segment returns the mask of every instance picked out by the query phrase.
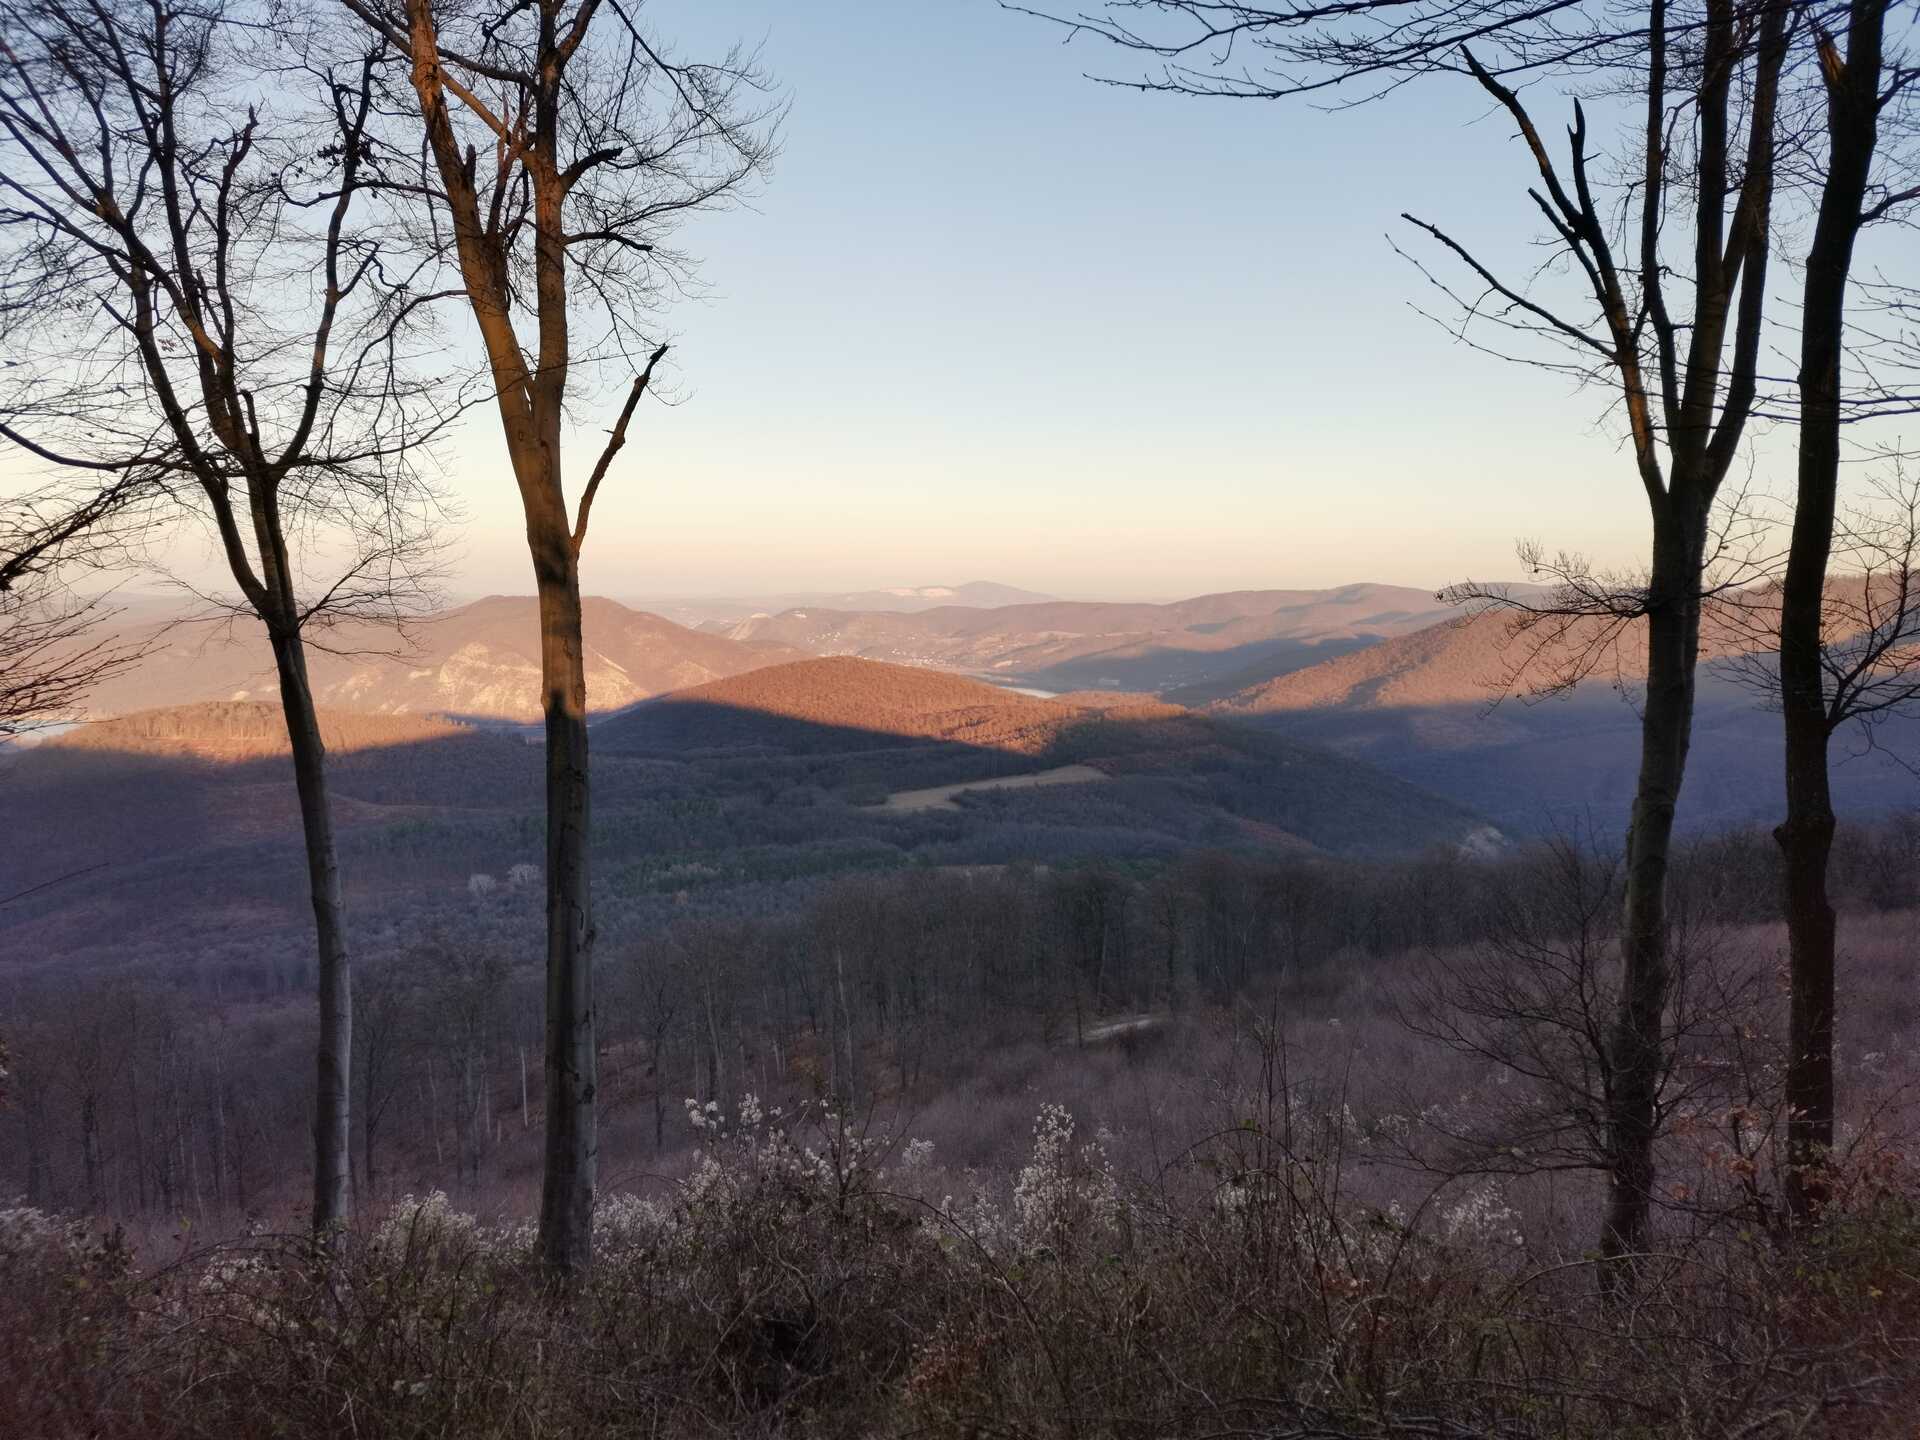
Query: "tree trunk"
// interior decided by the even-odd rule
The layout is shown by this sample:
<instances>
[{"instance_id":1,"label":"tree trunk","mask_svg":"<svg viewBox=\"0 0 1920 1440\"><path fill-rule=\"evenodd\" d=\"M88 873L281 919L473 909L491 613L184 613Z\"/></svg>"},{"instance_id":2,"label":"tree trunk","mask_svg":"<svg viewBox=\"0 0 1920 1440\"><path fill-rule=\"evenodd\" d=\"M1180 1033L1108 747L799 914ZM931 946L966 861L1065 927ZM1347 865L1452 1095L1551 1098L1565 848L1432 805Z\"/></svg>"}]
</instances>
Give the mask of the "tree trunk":
<instances>
[{"instance_id":1,"label":"tree trunk","mask_svg":"<svg viewBox=\"0 0 1920 1440\"><path fill-rule=\"evenodd\" d=\"M97 1096L89 1089L81 1099L81 1124L84 1184L90 1213L97 1216L103 1208L102 1168L100 1153Z\"/></svg>"},{"instance_id":2,"label":"tree trunk","mask_svg":"<svg viewBox=\"0 0 1920 1440\"><path fill-rule=\"evenodd\" d=\"M227 1104L227 1089L223 1066L216 1051L212 1097L212 1151L215 1193L224 1205L227 1191L226 1179L231 1165L226 1114Z\"/></svg>"},{"instance_id":3,"label":"tree trunk","mask_svg":"<svg viewBox=\"0 0 1920 1440\"><path fill-rule=\"evenodd\" d=\"M1827 79L1829 162L1805 273L1799 380L1801 403L1796 509L1781 597L1779 660L1785 739L1786 815L1774 834L1781 848L1790 964L1790 1018L1785 1097L1788 1108L1788 1161L1785 1185L1790 1217L1809 1220L1826 1194L1819 1171L1832 1144L1835 1102L1832 1052L1835 1005L1836 916L1828 894L1828 869L1835 823L1830 794L1829 742L1834 722L1824 684L1822 623L1839 479L1841 413L1840 394L1846 298L1852 255L1875 151L1885 0L1857 0L1851 5L1844 66L1822 65Z\"/></svg>"},{"instance_id":4,"label":"tree trunk","mask_svg":"<svg viewBox=\"0 0 1920 1440\"><path fill-rule=\"evenodd\" d=\"M128 1037L131 1062L127 1067L129 1103L132 1126L137 1207L143 1214L148 1208L148 1179L146 1147L140 1100L139 1078L141 1063L137 1035Z\"/></svg>"},{"instance_id":5,"label":"tree trunk","mask_svg":"<svg viewBox=\"0 0 1920 1440\"><path fill-rule=\"evenodd\" d=\"M362 1164L366 1203L371 1204L377 1200L376 1135L377 1125L372 1119L370 1106L364 1106L362 1143L363 1160Z\"/></svg>"},{"instance_id":6,"label":"tree trunk","mask_svg":"<svg viewBox=\"0 0 1920 1440\"><path fill-rule=\"evenodd\" d=\"M584 1274L590 1263L597 1154L596 1117L596 1067L591 950L594 937L590 911L588 733L586 724L582 613L577 571L562 514L557 535L531 536L538 578L546 726L547 878L547 934L545 1096L546 1136L539 1243L544 1262L562 1277Z\"/></svg>"},{"instance_id":7,"label":"tree trunk","mask_svg":"<svg viewBox=\"0 0 1920 1440\"><path fill-rule=\"evenodd\" d=\"M1602 1256L1615 1259L1642 1251L1648 1238L1659 1088L1665 1064L1665 1016L1671 983L1666 895L1674 819L1690 743L1701 610L1698 579L1705 521L1667 518L1656 523L1648 632L1649 653L1640 768L1628 837L1621 987L1610 1051L1613 1084L1608 1118L1609 1194L1600 1245Z\"/></svg>"},{"instance_id":8,"label":"tree trunk","mask_svg":"<svg viewBox=\"0 0 1920 1440\"><path fill-rule=\"evenodd\" d=\"M284 717L288 728L304 835L310 894L317 930L319 1035L317 1051L312 1224L316 1232L341 1224L348 1216L350 1172L351 978L332 816L325 780L325 753L308 678L303 645L297 630L275 628L272 637Z\"/></svg>"},{"instance_id":9,"label":"tree trunk","mask_svg":"<svg viewBox=\"0 0 1920 1440\"><path fill-rule=\"evenodd\" d=\"M438 1121L437 1082L433 1057L429 1055L426 1062L426 1093L430 1132L433 1138L436 1168L443 1166L444 1160L442 1136Z\"/></svg>"},{"instance_id":10,"label":"tree trunk","mask_svg":"<svg viewBox=\"0 0 1920 1440\"><path fill-rule=\"evenodd\" d=\"M1818 699L1818 659L1814 663L1815 703L1810 707L1785 706L1787 818L1774 832L1783 856L1783 888L1789 951L1789 1030L1785 1098L1788 1109L1785 1190L1790 1217L1800 1222L1811 1217L1827 1193L1819 1173L1833 1139L1834 1089L1832 1051L1835 1004L1836 915L1827 892L1828 867L1835 822L1829 789L1827 724ZM1786 691L1785 619L1783 607L1782 680Z\"/></svg>"},{"instance_id":11,"label":"tree trunk","mask_svg":"<svg viewBox=\"0 0 1920 1440\"><path fill-rule=\"evenodd\" d=\"M853 1024L846 989L843 951L836 947L835 956L836 978L841 1016L841 1032L846 1052L843 1093L836 1097L836 1103L843 1099L847 1104L852 1105L857 1083L857 1070L855 1057Z\"/></svg>"},{"instance_id":12,"label":"tree trunk","mask_svg":"<svg viewBox=\"0 0 1920 1440\"><path fill-rule=\"evenodd\" d=\"M466 1172L466 1177L477 1189L483 1120L474 1070L474 1049L470 1035L459 1051L459 1068L461 1088L462 1120L458 1142L457 1160L464 1161L460 1168Z\"/></svg>"}]
</instances>

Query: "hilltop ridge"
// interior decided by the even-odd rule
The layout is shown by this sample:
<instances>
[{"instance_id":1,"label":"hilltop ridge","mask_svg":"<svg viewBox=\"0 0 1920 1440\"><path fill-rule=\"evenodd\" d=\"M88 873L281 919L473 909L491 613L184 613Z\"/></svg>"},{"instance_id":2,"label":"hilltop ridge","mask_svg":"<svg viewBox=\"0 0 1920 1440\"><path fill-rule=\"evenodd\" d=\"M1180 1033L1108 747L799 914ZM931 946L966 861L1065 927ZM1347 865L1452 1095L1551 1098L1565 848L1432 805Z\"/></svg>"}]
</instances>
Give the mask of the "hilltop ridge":
<instances>
[{"instance_id":1,"label":"hilltop ridge","mask_svg":"<svg viewBox=\"0 0 1920 1440\"><path fill-rule=\"evenodd\" d=\"M1211 698L1248 684L1430 625L1451 613L1424 590L1364 583L1323 590L1228 591L1168 603L1057 601L988 607L945 606L909 614L812 606L753 616L721 629L731 638L750 643L775 643L817 655L839 654L981 674L1053 690L1126 690L1168 692L1183 700Z\"/></svg>"},{"instance_id":2,"label":"hilltop ridge","mask_svg":"<svg viewBox=\"0 0 1920 1440\"><path fill-rule=\"evenodd\" d=\"M323 707L386 714L443 714L497 723L531 723L541 718L538 603L529 596L489 596L400 629L370 622L348 622L318 634L307 656L316 698ZM89 698L89 714L104 717L157 707L217 700L277 700L277 684L263 630L250 619L214 624L153 618L149 609L110 637L151 647L144 660L107 680ZM589 710L610 711L654 695L797 657L798 652L695 630L598 596L583 601Z\"/></svg>"},{"instance_id":3,"label":"hilltop ridge","mask_svg":"<svg viewBox=\"0 0 1920 1440\"><path fill-rule=\"evenodd\" d=\"M654 698L596 725L595 740L605 748L717 747L742 744L790 744L800 728L877 744L940 741L1023 754L1038 754L1072 723L1112 706L1037 697L951 673L848 656L831 656L783 663Z\"/></svg>"}]
</instances>

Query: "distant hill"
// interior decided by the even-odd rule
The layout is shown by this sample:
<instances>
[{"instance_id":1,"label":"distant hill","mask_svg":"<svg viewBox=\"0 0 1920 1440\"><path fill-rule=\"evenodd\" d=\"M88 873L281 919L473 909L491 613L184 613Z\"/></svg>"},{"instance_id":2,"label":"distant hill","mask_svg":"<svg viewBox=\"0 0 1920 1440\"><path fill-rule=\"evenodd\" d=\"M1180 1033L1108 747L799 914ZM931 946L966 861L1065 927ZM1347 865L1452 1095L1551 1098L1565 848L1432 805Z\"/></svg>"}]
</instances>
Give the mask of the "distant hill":
<instances>
[{"instance_id":1,"label":"distant hill","mask_svg":"<svg viewBox=\"0 0 1920 1440\"><path fill-rule=\"evenodd\" d=\"M317 634L308 655L316 696L321 706L385 714L444 714L493 722L529 723L540 719L538 620L534 598L493 596L409 627L404 636L387 627L357 622ZM693 630L601 597L585 600L588 704L596 712L617 709L642 698L794 658L796 652ZM170 628L144 614L122 633L154 644L146 659L102 684L87 699L90 716L214 700L277 700L278 689L263 631L253 622L175 624Z\"/></svg>"},{"instance_id":2,"label":"distant hill","mask_svg":"<svg viewBox=\"0 0 1920 1440\"><path fill-rule=\"evenodd\" d=\"M830 657L772 667L642 703L594 727L595 754L723 760L730 754L840 788L904 789L1030 772L1059 764L1088 765L1136 787L1104 787L1099 802L1122 815L1128 803L1220 811L1268 842L1281 837L1333 850L1390 851L1466 841L1486 828L1476 813L1350 759L1227 724L1186 709L1130 694L1044 699L944 673L848 657ZM1064 786L994 798L993 804L1038 812L1076 804Z\"/></svg>"},{"instance_id":3,"label":"distant hill","mask_svg":"<svg viewBox=\"0 0 1920 1440\"><path fill-rule=\"evenodd\" d=\"M789 606L808 604L851 610L889 610L910 613L933 608L953 606L976 608L995 607L1032 603L1052 603L1055 596L989 581L973 581L954 586L899 587L851 592L802 594L784 597Z\"/></svg>"},{"instance_id":4,"label":"distant hill","mask_svg":"<svg viewBox=\"0 0 1920 1440\"><path fill-rule=\"evenodd\" d=\"M1263 682L1212 703L1208 712L1361 758L1427 789L1475 807L1515 834L1592 823L1611 833L1624 826L1638 766L1639 714L1633 702L1645 672L1644 627L1628 627L1581 687L1547 699L1528 699L1526 693L1595 636L1600 622L1579 622L1566 641L1535 657L1532 637L1515 633L1506 615L1466 616ZM1723 616L1705 624L1694 743L1681 808L1681 825L1692 830L1777 820L1783 801L1780 723L1760 697L1733 679L1735 656L1752 656L1767 626L1734 626ZM1840 809L1857 818L1920 805L1920 783L1906 766L1920 759L1920 721L1888 719L1869 748L1856 731L1836 738L1834 782Z\"/></svg>"},{"instance_id":5,"label":"distant hill","mask_svg":"<svg viewBox=\"0 0 1920 1440\"><path fill-rule=\"evenodd\" d=\"M1138 693L1087 692L1044 698L947 672L841 656L785 663L643 702L594 726L595 744L605 751L640 751L739 746L862 748L941 742L1016 755L1040 755L1069 733L1098 722L1137 725L1180 723L1214 728L1187 710Z\"/></svg>"},{"instance_id":6,"label":"distant hill","mask_svg":"<svg viewBox=\"0 0 1920 1440\"><path fill-rule=\"evenodd\" d=\"M298 840L299 816L284 724L277 702L223 701L153 709L79 726L15 757L0 772L8 803L38 817L31 844L0 845L0 890L102 865L117 874L136 862L162 862L220 845ZM426 717L321 711L337 823L343 832L461 805L533 805L539 800L538 754L516 737Z\"/></svg>"},{"instance_id":7,"label":"distant hill","mask_svg":"<svg viewBox=\"0 0 1920 1440\"><path fill-rule=\"evenodd\" d=\"M636 607L660 613L684 625L718 629L757 615L768 615L799 607L908 613L946 606L987 607L1052 601L1051 595L989 581L974 581L952 586L940 585L901 587L839 592L801 592L747 597L684 597L634 600Z\"/></svg>"},{"instance_id":8,"label":"distant hill","mask_svg":"<svg viewBox=\"0 0 1920 1440\"><path fill-rule=\"evenodd\" d=\"M806 606L746 619L724 629L735 640L779 645L820 655L844 655L967 672L1048 690L1126 690L1158 692L1185 703L1208 700L1259 681L1429 626L1449 613L1426 591L1361 583L1332 590L1230 592L1164 604L1059 601L978 608L949 605L913 613Z\"/></svg>"},{"instance_id":9,"label":"distant hill","mask_svg":"<svg viewBox=\"0 0 1920 1440\"><path fill-rule=\"evenodd\" d=\"M279 755L288 752L287 728L278 702L226 701L158 708L80 725L45 743L45 750L107 752L129 755L189 756L220 761ZM323 742L332 757L378 747L425 743L463 734L463 728L439 716L403 716L324 710L318 713Z\"/></svg>"},{"instance_id":10,"label":"distant hill","mask_svg":"<svg viewBox=\"0 0 1920 1440\"><path fill-rule=\"evenodd\" d=\"M670 750L751 745L787 747L806 737L816 745L837 734L852 744L884 746L932 740L1035 755L1082 715L1080 709L946 673L849 657L830 657L782 664L659 697L599 723L593 732L596 746L614 750Z\"/></svg>"},{"instance_id":11,"label":"distant hill","mask_svg":"<svg viewBox=\"0 0 1920 1440\"><path fill-rule=\"evenodd\" d=\"M596 921L612 950L691 914L730 917L783 914L840 877L873 871L1111 860L1153 866L1192 852L1386 854L1483 844L1490 832L1477 812L1349 757L1133 695L1048 700L925 669L835 657L773 666L646 701L593 726ZM151 710L82 726L32 749L0 755L0 796L29 823L0 828L0 955L25 963L214 975L249 992L302 990L311 945L296 796L276 704L222 700ZM543 759L538 737L419 714L322 713L344 880L359 953L378 953L431 930L538 954L543 823ZM890 796L936 787L951 795L936 807L892 806ZM1066 771L1066 783L985 788L980 782Z\"/></svg>"}]
</instances>

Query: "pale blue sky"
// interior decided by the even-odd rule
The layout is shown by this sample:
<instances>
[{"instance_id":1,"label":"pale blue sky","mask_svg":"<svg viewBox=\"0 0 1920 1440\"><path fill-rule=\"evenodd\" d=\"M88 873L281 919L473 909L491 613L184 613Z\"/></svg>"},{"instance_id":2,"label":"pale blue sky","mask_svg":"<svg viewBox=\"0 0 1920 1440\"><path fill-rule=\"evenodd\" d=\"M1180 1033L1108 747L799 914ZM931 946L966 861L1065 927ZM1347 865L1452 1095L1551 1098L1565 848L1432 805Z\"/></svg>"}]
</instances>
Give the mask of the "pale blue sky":
<instances>
[{"instance_id":1,"label":"pale blue sky","mask_svg":"<svg viewBox=\"0 0 1920 1440\"><path fill-rule=\"evenodd\" d=\"M1080 78L1125 58L980 1L654 0L646 13L689 54L735 35L756 39L792 102L779 167L754 209L705 219L689 234L712 294L672 312L679 406L649 409L598 509L584 576L589 590L619 595L708 594L993 579L1075 596L1152 597L1253 586L1313 586L1365 579L1428 585L1510 571L1518 534L1626 560L1641 544L1644 504L1590 398L1462 348L1407 308L1423 287L1383 238L1402 209L1443 219L1524 264L1530 227L1515 150L1466 87L1442 81L1358 112L1143 96ZM462 441L458 489L469 508L461 589L525 590L526 554L491 415Z\"/></svg>"},{"instance_id":2,"label":"pale blue sky","mask_svg":"<svg viewBox=\"0 0 1920 1440\"><path fill-rule=\"evenodd\" d=\"M791 104L780 162L753 209L701 218L686 235L711 293L672 310L674 407L648 406L599 503L584 565L588 590L623 597L744 594L991 579L1074 597L1166 598L1212 590L1386 581L1424 586L1513 573L1513 541L1523 535L1626 563L1643 545L1645 504L1592 395L1463 348L1409 307L1433 297L1385 239L1404 209L1437 220L1519 270L1537 263L1522 153L1465 82L1437 80L1357 111L1142 95L1088 82L1084 70L1124 71L1128 57L978 0L650 0L645 15L687 55L754 38ZM529 591L522 527L493 412L481 409L458 438L449 483L463 510L454 592ZM570 454L577 487L598 437L585 433Z\"/></svg>"}]
</instances>

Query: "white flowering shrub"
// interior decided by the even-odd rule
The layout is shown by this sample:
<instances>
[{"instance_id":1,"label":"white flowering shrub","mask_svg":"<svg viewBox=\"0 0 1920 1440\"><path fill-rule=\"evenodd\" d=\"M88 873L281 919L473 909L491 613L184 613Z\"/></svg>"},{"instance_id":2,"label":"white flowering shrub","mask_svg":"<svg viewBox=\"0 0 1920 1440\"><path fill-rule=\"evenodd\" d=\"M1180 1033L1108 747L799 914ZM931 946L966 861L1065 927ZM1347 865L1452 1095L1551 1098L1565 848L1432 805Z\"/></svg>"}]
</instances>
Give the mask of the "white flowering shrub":
<instances>
[{"instance_id":1,"label":"white flowering shrub","mask_svg":"<svg viewBox=\"0 0 1920 1440\"><path fill-rule=\"evenodd\" d=\"M1032 1159L1018 1174L1013 1191L1014 1235L1019 1244L1029 1250L1046 1249L1062 1255L1083 1244L1108 1244L1117 1238L1123 1209L1119 1188L1103 1145L1097 1140L1075 1147L1075 1120L1063 1105L1044 1105L1035 1123Z\"/></svg>"},{"instance_id":2,"label":"white flowering shrub","mask_svg":"<svg viewBox=\"0 0 1920 1440\"><path fill-rule=\"evenodd\" d=\"M594 1245L596 1256L617 1262L634 1260L659 1245L668 1232L673 1219L671 1207L655 1200L626 1192L604 1192L596 1198L594 1217Z\"/></svg>"},{"instance_id":3,"label":"white flowering shrub","mask_svg":"<svg viewBox=\"0 0 1920 1440\"><path fill-rule=\"evenodd\" d=\"M1499 1184L1444 1189L1409 1215L1352 1156L1358 1127L1336 1100L1242 1115L1191 1148L1151 1186L1122 1186L1102 1131L1089 1138L1064 1106L1043 1106L1018 1173L941 1172L927 1143L892 1143L828 1104L783 1111L748 1096L736 1105L688 1102L698 1155L684 1179L646 1195L605 1191L595 1207L595 1265L580 1286L559 1298L534 1258L530 1224L486 1224L438 1192L408 1197L322 1254L305 1235L255 1235L198 1255L165 1255L139 1276L102 1264L110 1245L39 1209L0 1209L0 1434L182 1440L225 1434L450 1436L518 1440L534 1435L804 1435L819 1440L911 1433L932 1440L977 1436L1420 1433L1598 1440L1676 1413L1704 1417L1688 1433L1728 1434L1727 1418L1816 1415L1829 1392L1800 1384L1781 1337L1850 1356L1867 1345L1856 1312L1906 1316L1920 1300L1920 1230L1905 1182L1872 1233L1842 1231L1784 1258L1764 1234L1661 1271L1659 1346L1632 1313L1601 1304L1585 1266L1551 1265L1513 1285L1521 1224ZM1920 1373L1892 1330L1874 1365L1905 1381Z\"/></svg>"},{"instance_id":4,"label":"white flowering shrub","mask_svg":"<svg viewBox=\"0 0 1920 1440\"><path fill-rule=\"evenodd\" d=\"M11 1266L56 1265L71 1259L86 1242L82 1228L35 1207L16 1205L0 1210L0 1264Z\"/></svg>"},{"instance_id":5,"label":"white flowering shrub","mask_svg":"<svg viewBox=\"0 0 1920 1440\"><path fill-rule=\"evenodd\" d=\"M195 1315L202 1324L215 1321L239 1325L252 1332L294 1336L310 1318L288 1304L288 1295L278 1268L265 1250L224 1250L211 1257L191 1284L191 1295L175 1295L172 1308L174 1315Z\"/></svg>"},{"instance_id":6,"label":"white flowering shrub","mask_svg":"<svg viewBox=\"0 0 1920 1440\"><path fill-rule=\"evenodd\" d=\"M960 1193L946 1192L921 1220L922 1233L955 1260L977 1270L997 1262L997 1257L1018 1253L1009 1212L985 1177L970 1169L961 1177L965 1185Z\"/></svg>"},{"instance_id":7,"label":"white flowering shrub","mask_svg":"<svg viewBox=\"0 0 1920 1440\"><path fill-rule=\"evenodd\" d=\"M792 1112L767 1108L749 1092L729 1116L715 1101L686 1100L688 1123L702 1135L702 1149L682 1189L682 1201L691 1210L723 1215L756 1198L801 1211L825 1205L844 1218L851 1203L871 1195L882 1175L892 1139L884 1132L868 1133L830 1105L804 1106Z\"/></svg>"},{"instance_id":8,"label":"white flowering shrub","mask_svg":"<svg viewBox=\"0 0 1920 1440\"><path fill-rule=\"evenodd\" d=\"M1440 1233L1449 1244L1470 1248L1485 1255L1510 1254L1524 1249L1525 1239L1519 1227L1519 1214L1507 1202L1499 1187L1490 1182L1469 1191L1454 1203L1442 1209L1440 1215Z\"/></svg>"},{"instance_id":9,"label":"white flowering shrub","mask_svg":"<svg viewBox=\"0 0 1920 1440\"><path fill-rule=\"evenodd\" d=\"M393 1205L376 1230L370 1243L376 1253L392 1256L450 1251L465 1252L479 1236L481 1228L475 1217L455 1210L445 1192L436 1190L423 1197L405 1196Z\"/></svg>"},{"instance_id":10,"label":"white flowering shrub","mask_svg":"<svg viewBox=\"0 0 1920 1440\"><path fill-rule=\"evenodd\" d=\"M903 1173L911 1173L924 1170L930 1166L934 1148L933 1142L919 1139L911 1139L901 1149L897 1165L898 1170Z\"/></svg>"}]
</instances>

